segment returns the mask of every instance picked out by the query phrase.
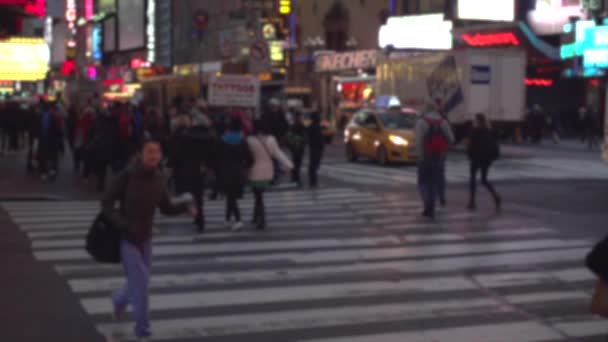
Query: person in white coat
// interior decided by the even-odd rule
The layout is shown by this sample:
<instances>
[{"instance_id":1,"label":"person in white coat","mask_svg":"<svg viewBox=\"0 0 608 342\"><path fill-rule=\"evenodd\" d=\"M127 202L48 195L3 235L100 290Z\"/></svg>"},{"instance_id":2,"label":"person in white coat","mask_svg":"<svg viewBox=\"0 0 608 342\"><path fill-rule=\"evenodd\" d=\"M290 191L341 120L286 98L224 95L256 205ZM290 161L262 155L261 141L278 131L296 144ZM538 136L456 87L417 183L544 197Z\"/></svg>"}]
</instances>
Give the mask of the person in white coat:
<instances>
[{"instance_id":1,"label":"person in white coat","mask_svg":"<svg viewBox=\"0 0 608 342\"><path fill-rule=\"evenodd\" d=\"M285 168L289 170L293 169L293 164L280 148L274 136L269 134L267 129L260 120L255 120L252 135L246 139L253 157L254 161L249 173L249 181L255 197L254 208L254 213L252 223L256 224L257 229L266 229L266 223L265 210L263 196L266 189L270 186L274 176L273 160L277 161Z\"/></svg>"}]
</instances>

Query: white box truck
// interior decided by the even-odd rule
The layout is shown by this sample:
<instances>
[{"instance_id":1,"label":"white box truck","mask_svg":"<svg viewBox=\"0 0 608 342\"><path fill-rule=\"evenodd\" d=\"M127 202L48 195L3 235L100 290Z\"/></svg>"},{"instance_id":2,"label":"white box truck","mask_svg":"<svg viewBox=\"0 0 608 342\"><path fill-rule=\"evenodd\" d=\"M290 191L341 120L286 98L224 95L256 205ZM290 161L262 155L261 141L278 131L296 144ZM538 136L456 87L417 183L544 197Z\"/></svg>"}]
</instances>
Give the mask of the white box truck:
<instances>
[{"instance_id":1,"label":"white box truck","mask_svg":"<svg viewBox=\"0 0 608 342\"><path fill-rule=\"evenodd\" d=\"M467 121L472 120L475 114L480 112L485 114L502 136L514 134L524 118L526 101L525 97L526 55L524 51L515 49L468 49L455 51L430 53L419 55L398 55L381 56L377 68L377 96L397 96L404 107L408 107L421 111L429 101L441 101L444 113L452 124L459 139L466 134Z\"/></svg>"}]
</instances>

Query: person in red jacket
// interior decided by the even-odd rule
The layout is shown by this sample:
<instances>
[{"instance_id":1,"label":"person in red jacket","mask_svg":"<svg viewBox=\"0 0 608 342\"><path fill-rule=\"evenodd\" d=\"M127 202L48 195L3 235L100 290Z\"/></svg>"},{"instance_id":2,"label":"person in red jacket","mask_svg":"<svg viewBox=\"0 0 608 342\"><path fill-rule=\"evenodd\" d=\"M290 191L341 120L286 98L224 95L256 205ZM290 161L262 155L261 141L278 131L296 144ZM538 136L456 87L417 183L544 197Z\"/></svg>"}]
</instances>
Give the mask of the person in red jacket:
<instances>
[{"instance_id":1,"label":"person in red jacket","mask_svg":"<svg viewBox=\"0 0 608 342\"><path fill-rule=\"evenodd\" d=\"M79 113L79 117L77 118L73 134L73 144L74 150L73 154L74 164L74 170L76 173L80 172L80 167L84 160L83 149L89 139L90 132L94 122L94 115L92 107L87 107L83 112ZM87 163L84 163L84 175L87 179L90 169Z\"/></svg>"}]
</instances>

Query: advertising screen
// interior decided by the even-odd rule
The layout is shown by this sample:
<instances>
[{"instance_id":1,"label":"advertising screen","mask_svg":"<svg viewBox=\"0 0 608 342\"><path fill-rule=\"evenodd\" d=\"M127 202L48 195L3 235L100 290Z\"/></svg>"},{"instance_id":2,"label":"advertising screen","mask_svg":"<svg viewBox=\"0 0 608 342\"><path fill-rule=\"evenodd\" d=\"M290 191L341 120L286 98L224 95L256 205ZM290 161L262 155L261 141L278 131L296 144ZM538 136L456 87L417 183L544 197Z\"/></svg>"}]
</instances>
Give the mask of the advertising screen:
<instances>
[{"instance_id":1,"label":"advertising screen","mask_svg":"<svg viewBox=\"0 0 608 342\"><path fill-rule=\"evenodd\" d=\"M458 0L458 18L465 20L509 21L513 21L515 16L515 0L494 0L490 1L468 0Z\"/></svg>"},{"instance_id":2,"label":"advertising screen","mask_svg":"<svg viewBox=\"0 0 608 342\"><path fill-rule=\"evenodd\" d=\"M104 22L103 33L103 44L105 52L110 52L115 51L116 47L116 18L109 18Z\"/></svg>"},{"instance_id":3,"label":"advertising screen","mask_svg":"<svg viewBox=\"0 0 608 342\"><path fill-rule=\"evenodd\" d=\"M12 38L6 41L0 42L0 80L27 81L35 81L44 79L49 69L50 55L50 51L48 46L43 39L32 39L28 38L22 39L14 39Z\"/></svg>"},{"instance_id":4,"label":"advertising screen","mask_svg":"<svg viewBox=\"0 0 608 342\"><path fill-rule=\"evenodd\" d=\"M118 10L119 24L119 50L125 50L141 48L145 47L145 5L144 0L130 0L126 1L120 1Z\"/></svg>"}]
</instances>

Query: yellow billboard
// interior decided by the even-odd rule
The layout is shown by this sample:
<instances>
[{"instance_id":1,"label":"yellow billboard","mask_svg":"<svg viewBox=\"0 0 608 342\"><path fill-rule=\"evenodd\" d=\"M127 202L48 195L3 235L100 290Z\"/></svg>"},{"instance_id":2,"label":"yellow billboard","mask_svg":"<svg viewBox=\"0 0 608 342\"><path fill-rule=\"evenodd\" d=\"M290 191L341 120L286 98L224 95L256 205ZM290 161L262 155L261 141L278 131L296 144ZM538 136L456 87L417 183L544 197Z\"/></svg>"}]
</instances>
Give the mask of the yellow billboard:
<instances>
[{"instance_id":1,"label":"yellow billboard","mask_svg":"<svg viewBox=\"0 0 608 342\"><path fill-rule=\"evenodd\" d=\"M35 38L10 38L5 40L0 40L0 80L21 81L37 81L45 79L47 73L49 69L50 55L50 51L48 46L43 39Z\"/></svg>"}]
</instances>

